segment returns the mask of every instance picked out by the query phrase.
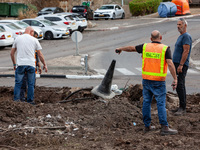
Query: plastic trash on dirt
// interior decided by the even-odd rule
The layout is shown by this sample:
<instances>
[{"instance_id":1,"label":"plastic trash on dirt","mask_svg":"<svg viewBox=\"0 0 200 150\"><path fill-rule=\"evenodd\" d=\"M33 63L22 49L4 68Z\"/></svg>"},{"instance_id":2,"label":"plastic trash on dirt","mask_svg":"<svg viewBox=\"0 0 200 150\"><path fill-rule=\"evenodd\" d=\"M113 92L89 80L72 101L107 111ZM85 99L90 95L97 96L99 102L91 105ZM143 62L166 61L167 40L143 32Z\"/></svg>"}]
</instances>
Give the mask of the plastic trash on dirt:
<instances>
[{"instance_id":1,"label":"plastic trash on dirt","mask_svg":"<svg viewBox=\"0 0 200 150\"><path fill-rule=\"evenodd\" d=\"M123 91L118 89L118 87L115 83L114 85L111 85L111 90L117 95L121 95Z\"/></svg>"}]
</instances>

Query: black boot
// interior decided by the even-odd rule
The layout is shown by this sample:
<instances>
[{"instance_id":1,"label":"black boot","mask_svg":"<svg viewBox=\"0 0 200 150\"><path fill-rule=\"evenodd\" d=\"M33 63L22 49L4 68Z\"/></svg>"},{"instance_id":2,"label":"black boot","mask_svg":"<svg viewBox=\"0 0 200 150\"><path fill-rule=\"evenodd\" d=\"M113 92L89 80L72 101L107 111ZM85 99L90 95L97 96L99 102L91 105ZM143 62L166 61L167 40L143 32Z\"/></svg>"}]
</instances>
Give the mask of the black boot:
<instances>
[{"instance_id":1,"label":"black boot","mask_svg":"<svg viewBox=\"0 0 200 150\"><path fill-rule=\"evenodd\" d=\"M161 135L174 135L178 133L178 131L177 130L171 129L167 126L162 125L161 128Z\"/></svg>"},{"instance_id":2,"label":"black boot","mask_svg":"<svg viewBox=\"0 0 200 150\"><path fill-rule=\"evenodd\" d=\"M186 114L186 109L184 109L180 107L174 114L176 116L181 116Z\"/></svg>"}]
</instances>

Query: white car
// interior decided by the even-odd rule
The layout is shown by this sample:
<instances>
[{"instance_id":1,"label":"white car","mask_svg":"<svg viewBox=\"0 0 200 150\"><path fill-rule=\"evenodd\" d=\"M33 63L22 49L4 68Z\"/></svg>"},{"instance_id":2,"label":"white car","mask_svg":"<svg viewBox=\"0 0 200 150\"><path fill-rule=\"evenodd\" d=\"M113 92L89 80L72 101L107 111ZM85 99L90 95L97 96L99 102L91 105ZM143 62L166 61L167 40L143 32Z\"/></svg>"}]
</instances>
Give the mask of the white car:
<instances>
[{"instance_id":1,"label":"white car","mask_svg":"<svg viewBox=\"0 0 200 150\"><path fill-rule=\"evenodd\" d=\"M17 26L24 29L28 27L29 25L26 23L19 20L0 20L0 23L4 22L2 23L10 23L8 22L13 23ZM37 27L31 27L35 30L33 31L36 31L38 35L38 38L36 39L41 40L43 39L43 33L41 29Z\"/></svg>"},{"instance_id":2,"label":"white car","mask_svg":"<svg viewBox=\"0 0 200 150\"><path fill-rule=\"evenodd\" d=\"M19 27L12 23L0 23L0 28L4 30L12 33L14 39L18 36L23 34L25 30L26 29L23 29Z\"/></svg>"},{"instance_id":3,"label":"white car","mask_svg":"<svg viewBox=\"0 0 200 150\"><path fill-rule=\"evenodd\" d=\"M66 25L67 27L70 31L71 34L72 32L78 30L78 27L75 20L69 15L61 14L57 13L59 14L54 14L42 15L35 18L44 19L46 19L53 22L54 23L58 25Z\"/></svg>"},{"instance_id":4,"label":"white car","mask_svg":"<svg viewBox=\"0 0 200 150\"><path fill-rule=\"evenodd\" d=\"M77 25L78 27L78 31L83 32L85 28L86 30L87 26L87 22L86 18L85 18L81 15L77 13L64 12L62 13L58 13L60 14L64 14L69 15L75 20L76 20Z\"/></svg>"},{"instance_id":5,"label":"white car","mask_svg":"<svg viewBox=\"0 0 200 150\"><path fill-rule=\"evenodd\" d=\"M50 40L54 38L64 38L69 37L69 33L70 35L68 28L67 30L65 26L61 26L57 25L50 21L45 19L39 19L33 18L31 19L23 19L22 21L30 25L30 26L34 26L38 27L43 31L44 37L45 39Z\"/></svg>"},{"instance_id":6,"label":"white car","mask_svg":"<svg viewBox=\"0 0 200 150\"><path fill-rule=\"evenodd\" d=\"M101 18L106 19L106 20L110 18L110 19L114 19L119 18L124 19L125 17L125 13L124 9L120 6L116 4L106 4L108 5L103 5L98 9L94 12L93 17L93 19L97 20Z\"/></svg>"},{"instance_id":7,"label":"white car","mask_svg":"<svg viewBox=\"0 0 200 150\"><path fill-rule=\"evenodd\" d=\"M4 30L0 28L0 47L4 47L12 45L14 41L14 37L13 39L12 34L11 32L7 32Z\"/></svg>"}]
</instances>

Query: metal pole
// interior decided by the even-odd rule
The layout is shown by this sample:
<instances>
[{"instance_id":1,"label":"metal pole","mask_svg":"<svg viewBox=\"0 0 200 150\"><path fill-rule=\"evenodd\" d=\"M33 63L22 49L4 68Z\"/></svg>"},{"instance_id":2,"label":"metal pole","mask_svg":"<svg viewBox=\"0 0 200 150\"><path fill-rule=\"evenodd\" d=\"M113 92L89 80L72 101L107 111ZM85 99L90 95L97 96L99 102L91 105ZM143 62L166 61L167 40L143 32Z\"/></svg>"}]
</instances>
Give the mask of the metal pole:
<instances>
[{"instance_id":1,"label":"metal pole","mask_svg":"<svg viewBox=\"0 0 200 150\"><path fill-rule=\"evenodd\" d=\"M122 7L123 5L123 0L122 1Z\"/></svg>"},{"instance_id":2,"label":"metal pole","mask_svg":"<svg viewBox=\"0 0 200 150\"><path fill-rule=\"evenodd\" d=\"M88 65L87 66L88 59L88 55L85 55L85 60L84 58L85 62L85 75L87 75Z\"/></svg>"},{"instance_id":3,"label":"metal pole","mask_svg":"<svg viewBox=\"0 0 200 150\"><path fill-rule=\"evenodd\" d=\"M77 38L77 32L75 32L76 45L76 56L80 55L79 54L78 49L78 38L77 40L78 36Z\"/></svg>"}]
</instances>

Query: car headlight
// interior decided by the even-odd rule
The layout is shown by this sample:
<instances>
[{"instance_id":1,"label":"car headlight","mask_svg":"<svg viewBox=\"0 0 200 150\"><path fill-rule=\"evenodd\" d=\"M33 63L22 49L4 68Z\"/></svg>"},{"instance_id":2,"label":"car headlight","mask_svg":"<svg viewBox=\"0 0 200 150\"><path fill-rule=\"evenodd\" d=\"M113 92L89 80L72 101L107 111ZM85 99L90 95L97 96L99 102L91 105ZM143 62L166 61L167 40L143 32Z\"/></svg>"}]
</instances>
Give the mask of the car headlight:
<instances>
[{"instance_id":1,"label":"car headlight","mask_svg":"<svg viewBox=\"0 0 200 150\"><path fill-rule=\"evenodd\" d=\"M53 28L53 30L58 31L63 31L61 29L57 29Z\"/></svg>"}]
</instances>

